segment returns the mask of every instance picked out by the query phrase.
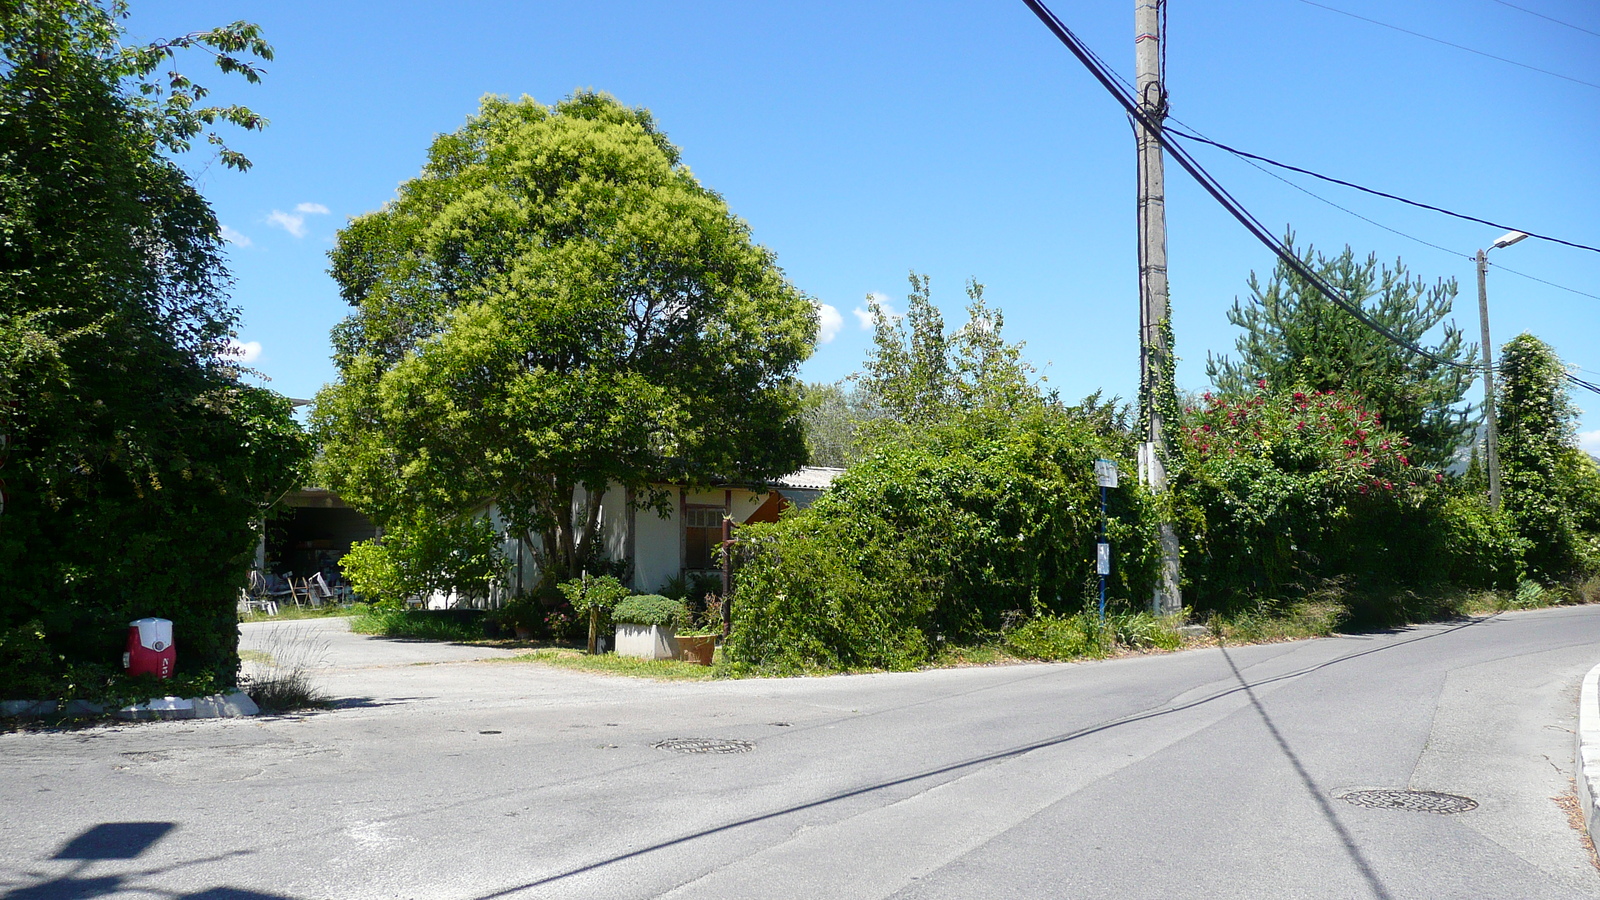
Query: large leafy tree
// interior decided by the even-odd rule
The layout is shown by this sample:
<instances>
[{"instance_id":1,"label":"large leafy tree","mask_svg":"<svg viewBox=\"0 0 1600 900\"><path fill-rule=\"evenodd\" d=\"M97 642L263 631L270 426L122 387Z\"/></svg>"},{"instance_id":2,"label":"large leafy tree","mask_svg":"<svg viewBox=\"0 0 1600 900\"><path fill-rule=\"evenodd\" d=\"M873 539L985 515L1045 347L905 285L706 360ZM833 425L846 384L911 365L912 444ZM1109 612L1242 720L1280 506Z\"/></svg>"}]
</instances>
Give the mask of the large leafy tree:
<instances>
[{"instance_id":1,"label":"large leafy tree","mask_svg":"<svg viewBox=\"0 0 1600 900\"><path fill-rule=\"evenodd\" d=\"M1592 460L1576 446L1576 409L1566 390L1562 362L1549 345L1527 333L1503 345L1499 369L1501 373L1496 412L1500 433L1499 452L1503 478L1505 508L1519 534L1529 543L1526 558L1530 574L1548 582L1575 576L1600 563L1595 529L1600 526L1600 477Z\"/></svg>"},{"instance_id":2,"label":"large leafy tree","mask_svg":"<svg viewBox=\"0 0 1600 900\"><path fill-rule=\"evenodd\" d=\"M1338 306L1281 261L1264 286L1253 272L1248 281L1250 296L1227 312L1229 321L1245 331L1235 340L1238 359L1207 357L1207 375L1222 392L1242 397L1264 380L1272 389L1296 386L1316 391L1341 391L1360 395L1364 406L1413 442L1413 456L1424 465L1444 465L1457 452L1473 428L1472 406L1463 402L1475 376L1470 367L1477 349L1448 318L1457 289L1454 279L1428 284L1397 260L1393 267L1380 266L1374 254L1359 261L1348 246L1336 257L1326 257L1310 247L1297 252L1290 234L1285 242L1322 280L1410 344L1427 348L1434 360L1395 344ZM1439 341L1430 344L1428 335L1440 328Z\"/></svg>"},{"instance_id":3,"label":"large leafy tree","mask_svg":"<svg viewBox=\"0 0 1600 900\"><path fill-rule=\"evenodd\" d=\"M169 157L219 119L254 128L262 122L246 109L200 106L203 90L179 74L153 72L183 47L205 46L224 70L259 76L248 59L271 57L254 26L243 23L150 46L124 48L119 42L124 5L69 0L0 4L0 434L8 435L7 494L0 533L0 691L53 690L70 666L114 665L121 631L131 617L157 614L174 620L183 645L182 670L231 683L237 667L233 606L264 499L287 487L304 449L284 398L240 383L238 367L219 355L238 316L229 303L218 222L186 173ZM223 148L222 162L243 169L245 158ZM21 653L38 663L7 671Z\"/></svg>"},{"instance_id":4,"label":"large leafy tree","mask_svg":"<svg viewBox=\"0 0 1600 900\"><path fill-rule=\"evenodd\" d=\"M815 305L786 281L771 252L758 245L720 197L699 183L646 110L625 107L606 94L581 92L554 106L489 97L461 130L435 139L422 175L401 185L397 199L345 227L332 254L332 272L354 312L333 335L340 380L320 393L313 417L324 447L323 470L330 485L381 521L460 515L487 501L497 502L513 529L556 570L575 570L595 553L601 494L610 484L631 488L639 506L660 508L667 498L650 485L665 480L702 484L716 478L770 479L805 461L796 370L814 345Z\"/></svg>"}]
</instances>

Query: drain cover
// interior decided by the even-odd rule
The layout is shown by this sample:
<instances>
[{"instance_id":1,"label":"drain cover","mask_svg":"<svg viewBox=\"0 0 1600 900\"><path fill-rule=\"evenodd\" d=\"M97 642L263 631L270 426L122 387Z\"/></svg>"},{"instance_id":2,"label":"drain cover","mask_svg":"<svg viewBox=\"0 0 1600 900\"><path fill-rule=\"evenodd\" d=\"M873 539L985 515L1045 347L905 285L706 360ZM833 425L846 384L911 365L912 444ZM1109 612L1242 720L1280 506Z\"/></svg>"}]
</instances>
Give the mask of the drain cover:
<instances>
[{"instance_id":1,"label":"drain cover","mask_svg":"<svg viewBox=\"0 0 1600 900\"><path fill-rule=\"evenodd\" d=\"M1477 802L1467 797L1429 791L1393 790L1357 790L1342 794L1338 798L1355 805L1370 808L1403 810L1447 815L1470 811L1477 807Z\"/></svg>"},{"instance_id":2,"label":"drain cover","mask_svg":"<svg viewBox=\"0 0 1600 900\"><path fill-rule=\"evenodd\" d=\"M681 753L706 754L724 754L748 752L754 748L754 744L744 740L696 738L674 738L657 742L653 746L657 749Z\"/></svg>"}]
</instances>

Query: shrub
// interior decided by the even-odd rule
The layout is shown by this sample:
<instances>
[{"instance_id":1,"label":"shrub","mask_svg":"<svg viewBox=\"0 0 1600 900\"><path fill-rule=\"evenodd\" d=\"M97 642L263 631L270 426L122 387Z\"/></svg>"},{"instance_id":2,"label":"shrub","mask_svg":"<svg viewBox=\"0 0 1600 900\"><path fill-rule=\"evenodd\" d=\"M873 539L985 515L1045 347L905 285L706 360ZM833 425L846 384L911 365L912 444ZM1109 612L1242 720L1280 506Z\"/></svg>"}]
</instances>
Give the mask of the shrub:
<instances>
[{"instance_id":1,"label":"shrub","mask_svg":"<svg viewBox=\"0 0 1600 900\"><path fill-rule=\"evenodd\" d=\"M480 610L462 609L432 610L413 610L375 607L367 613L350 619L350 628L353 632L419 640L459 642L480 640L484 637L486 612Z\"/></svg>"},{"instance_id":2,"label":"shrub","mask_svg":"<svg viewBox=\"0 0 1600 900\"><path fill-rule=\"evenodd\" d=\"M481 518L439 519L424 514L389 523L383 537L355 543L340 564L356 593L369 601L390 608L401 608L408 597L426 596L435 592L470 597L487 597L492 584L503 577L507 565L498 534L490 521Z\"/></svg>"},{"instance_id":3,"label":"shrub","mask_svg":"<svg viewBox=\"0 0 1600 900\"><path fill-rule=\"evenodd\" d=\"M1008 651L1019 657L1044 661L1059 661L1091 656L1103 656L1106 650L1102 637L1103 633L1095 614L1081 613L1066 618L1046 616L1033 619L1005 635L1005 645Z\"/></svg>"},{"instance_id":4,"label":"shrub","mask_svg":"<svg viewBox=\"0 0 1600 900\"><path fill-rule=\"evenodd\" d=\"M772 524L744 526L739 545L743 558L733 602L734 629L723 651L728 659L763 671L798 672L816 668L837 669L880 668L904 671L927 659L929 643L921 627L932 608L932 594L906 558L875 543L851 548L859 535L843 518L797 515Z\"/></svg>"},{"instance_id":5,"label":"shrub","mask_svg":"<svg viewBox=\"0 0 1600 900\"><path fill-rule=\"evenodd\" d=\"M634 595L621 600L612 608L612 616L615 622L647 626L674 627L688 621L688 612L683 602L658 595Z\"/></svg>"},{"instance_id":6,"label":"shrub","mask_svg":"<svg viewBox=\"0 0 1600 900\"><path fill-rule=\"evenodd\" d=\"M1176 485L1194 607L1230 613L1259 608L1263 597L1291 603L1336 580L1344 596L1356 604L1400 590L1453 583L1471 587L1511 583L1517 571L1517 544L1500 518L1473 497L1453 494L1443 474L1412 464L1409 441L1389 429L1353 395L1335 392L1271 391L1264 386L1247 396L1228 398L1205 395L1203 405L1188 409L1180 445L1183 459Z\"/></svg>"},{"instance_id":7,"label":"shrub","mask_svg":"<svg viewBox=\"0 0 1600 900\"><path fill-rule=\"evenodd\" d=\"M978 411L950 423L903 431L835 480L828 493L803 512L761 529L742 528L730 655L750 662L900 668L920 664L938 639L957 642L985 639L999 630L1010 610L1057 614L1079 606L1082 586L1092 575L1101 499L1092 475L1095 458L1131 456L1131 444L1082 410L1041 403L1010 415ZM1118 596L1149 596L1156 566L1154 509L1148 493L1131 478L1109 494L1109 537L1115 551L1110 587Z\"/></svg>"},{"instance_id":8,"label":"shrub","mask_svg":"<svg viewBox=\"0 0 1600 900\"><path fill-rule=\"evenodd\" d=\"M594 654L597 650L597 643L602 617L607 616L615 606L630 595L630 591L615 576L605 575L594 578L585 575L559 585L559 591L577 613L588 621L588 651Z\"/></svg>"}]
</instances>

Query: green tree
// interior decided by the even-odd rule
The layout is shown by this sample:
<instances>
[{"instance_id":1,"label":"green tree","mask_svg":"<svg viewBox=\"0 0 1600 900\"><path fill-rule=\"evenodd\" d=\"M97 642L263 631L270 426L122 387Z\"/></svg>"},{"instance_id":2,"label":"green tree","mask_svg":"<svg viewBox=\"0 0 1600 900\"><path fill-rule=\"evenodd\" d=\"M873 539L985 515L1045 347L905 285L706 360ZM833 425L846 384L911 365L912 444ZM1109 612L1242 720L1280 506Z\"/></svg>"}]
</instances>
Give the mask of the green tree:
<instances>
[{"instance_id":1,"label":"green tree","mask_svg":"<svg viewBox=\"0 0 1600 900\"><path fill-rule=\"evenodd\" d=\"M966 286L968 322L954 332L946 332L942 313L932 301L929 278L912 272L906 314L891 318L880 305L874 304L874 348L857 380L863 390L874 399L879 415L866 431L871 440L892 440L898 434L969 415L1008 415L1044 402L1056 402L1056 395L1043 392L1032 368L1021 358L1022 344L1008 344L1001 336L1004 323L1003 312L986 305L983 285L971 280Z\"/></svg>"},{"instance_id":2,"label":"green tree","mask_svg":"<svg viewBox=\"0 0 1600 900\"><path fill-rule=\"evenodd\" d=\"M1235 342L1239 360L1208 356L1207 375L1222 393L1243 396L1264 380L1273 389L1295 386L1315 392L1332 390L1360 394L1366 407L1412 442L1416 459L1424 465L1446 466L1473 429L1473 408L1463 400L1475 377L1472 371L1431 360L1394 344L1328 299L1281 261L1264 287L1252 271L1248 302L1235 301L1228 320L1245 331ZM1402 262L1380 267L1374 254L1359 262L1348 245L1338 257L1328 258L1308 247L1297 256L1322 280L1408 342L1423 347L1436 357L1470 367L1478 351L1447 318L1458 289L1453 279L1427 284L1420 278L1412 278ZM1430 332L1442 326L1442 335L1436 344L1425 343ZM1284 242L1296 253L1291 233Z\"/></svg>"},{"instance_id":3,"label":"green tree","mask_svg":"<svg viewBox=\"0 0 1600 900\"><path fill-rule=\"evenodd\" d=\"M863 424L878 415L876 401L866 389L841 381L833 383L813 383L805 386L801 406L809 459L812 466L847 467L859 457L859 442L856 434Z\"/></svg>"},{"instance_id":4,"label":"green tree","mask_svg":"<svg viewBox=\"0 0 1600 900\"><path fill-rule=\"evenodd\" d=\"M1563 366L1551 346L1524 332L1502 347L1497 412L1504 506L1518 532L1529 544L1526 556L1529 574L1548 583L1579 575L1599 562L1593 536L1584 534L1585 524L1592 528L1600 502L1591 492L1597 484L1593 462L1576 445L1576 410L1565 387Z\"/></svg>"},{"instance_id":5,"label":"green tree","mask_svg":"<svg viewBox=\"0 0 1600 900\"><path fill-rule=\"evenodd\" d=\"M531 549L559 572L577 572L596 551L601 495L609 484L631 489L640 507L663 509L667 497L650 485L665 480L700 484L723 476L759 481L789 472L805 460L796 370L813 346L817 323L813 303L785 280L770 251L752 242L748 227L694 177L646 110L627 108L606 94L581 92L552 107L488 96L462 129L434 140L422 176L402 184L396 200L344 228L331 255L332 273L355 311L333 334L340 380L320 393L312 419L324 446L323 473L329 484L382 522L421 507L446 515L493 499L518 535L540 537Z\"/></svg>"},{"instance_id":6,"label":"green tree","mask_svg":"<svg viewBox=\"0 0 1600 900\"><path fill-rule=\"evenodd\" d=\"M1126 408L1093 396L1078 406L1066 406L1040 386L1015 345L1003 340L1003 314L984 303L981 285L970 284L967 324L949 333L922 277L913 276L906 317L897 321L878 309L875 348L858 382L880 400L882 415L866 424L860 457L812 507L772 524L741 528L741 567L732 607L734 622L728 658L762 669L905 667L922 662L943 640L964 641L991 635L1014 617L1068 613L1081 609L1092 574L1101 509L1093 475L1096 458L1131 460L1134 450ZM1111 495L1109 534L1116 552L1111 585L1113 600L1149 594L1155 571L1155 517L1150 495L1130 479Z\"/></svg>"},{"instance_id":7,"label":"green tree","mask_svg":"<svg viewBox=\"0 0 1600 900\"><path fill-rule=\"evenodd\" d=\"M183 643L180 671L231 684L237 668L234 604L266 498L289 487L306 448L284 397L240 383L238 365L219 357L238 316L229 303L218 222L183 170L169 157L218 120L256 129L263 122L247 109L200 106L204 90L179 74L154 72L184 47L204 47L223 71L260 77L248 57L271 58L255 27L242 23L149 46L121 46L123 3L44 0L0 5L0 433L9 435L8 498L0 524L0 635L25 635L46 647L49 678L100 681L112 670L127 620L148 614L172 618ZM6 665L0 658L0 692L19 690ZM222 162L243 169L248 161L223 146Z\"/></svg>"}]
</instances>

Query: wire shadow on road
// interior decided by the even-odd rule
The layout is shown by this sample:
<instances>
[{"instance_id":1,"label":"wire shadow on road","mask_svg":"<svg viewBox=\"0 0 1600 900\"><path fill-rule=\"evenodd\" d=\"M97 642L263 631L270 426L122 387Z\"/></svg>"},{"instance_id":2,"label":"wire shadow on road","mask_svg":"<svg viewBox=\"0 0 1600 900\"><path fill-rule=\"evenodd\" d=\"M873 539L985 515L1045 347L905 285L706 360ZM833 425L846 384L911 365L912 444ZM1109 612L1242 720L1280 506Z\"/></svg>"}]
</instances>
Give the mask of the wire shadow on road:
<instances>
[{"instance_id":1,"label":"wire shadow on road","mask_svg":"<svg viewBox=\"0 0 1600 900\"><path fill-rule=\"evenodd\" d=\"M475 896L472 900L493 900L544 886L663 850L754 824L762 823L884 790L1009 759L1064 744L1127 725L1186 711L1243 692L1265 717L1255 697L1254 688L1309 674L1344 662L1442 636L1489 621L1485 619L1474 619L1431 633L1349 654L1255 682L1246 681L1224 649L1222 653L1239 684L1182 704L1141 711L1036 742L866 786L683 835L519 885ZM1332 810L1269 721L1269 727L1308 785L1352 853L1381 900L1392 900L1332 814Z\"/></svg>"},{"instance_id":2,"label":"wire shadow on road","mask_svg":"<svg viewBox=\"0 0 1600 900\"><path fill-rule=\"evenodd\" d=\"M1284 757L1289 761L1296 774L1317 806L1320 813L1336 834L1344 850L1375 896L1383 900L1392 900L1393 895L1389 892L1370 862L1357 845L1353 837L1336 815L1325 793L1315 781L1298 756L1293 750L1255 693L1254 686L1247 681L1225 646L1219 648L1231 671Z\"/></svg>"}]
</instances>

